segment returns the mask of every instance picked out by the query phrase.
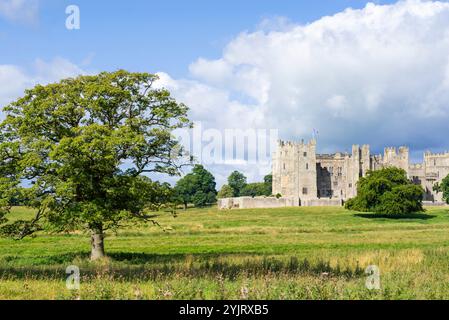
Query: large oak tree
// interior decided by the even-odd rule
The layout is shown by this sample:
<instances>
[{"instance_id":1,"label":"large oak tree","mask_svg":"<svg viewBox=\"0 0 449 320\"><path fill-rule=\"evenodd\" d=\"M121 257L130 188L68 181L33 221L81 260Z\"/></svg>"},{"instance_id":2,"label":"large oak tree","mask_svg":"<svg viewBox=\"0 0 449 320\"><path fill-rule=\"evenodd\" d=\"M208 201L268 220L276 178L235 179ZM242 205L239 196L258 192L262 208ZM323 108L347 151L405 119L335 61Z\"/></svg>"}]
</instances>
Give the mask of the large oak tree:
<instances>
[{"instance_id":1,"label":"large oak tree","mask_svg":"<svg viewBox=\"0 0 449 320\"><path fill-rule=\"evenodd\" d=\"M24 96L3 109L6 116L0 127L0 220L4 223L1 233L21 239L43 229L59 232L86 230L91 234L91 259L104 257L104 235L106 230L119 228L124 222L143 220L154 222L153 217L145 214L144 210L153 199L163 199L167 188L143 177L145 173L155 172L176 175L183 164L187 163L184 152L172 134L172 130L192 125L187 117L188 108L184 104L176 102L167 90L153 88L158 76L145 73L132 73L121 70L116 72L70 78L54 84L40 85L26 91ZM33 220L5 223L13 199L37 210Z\"/></svg>"}]
</instances>

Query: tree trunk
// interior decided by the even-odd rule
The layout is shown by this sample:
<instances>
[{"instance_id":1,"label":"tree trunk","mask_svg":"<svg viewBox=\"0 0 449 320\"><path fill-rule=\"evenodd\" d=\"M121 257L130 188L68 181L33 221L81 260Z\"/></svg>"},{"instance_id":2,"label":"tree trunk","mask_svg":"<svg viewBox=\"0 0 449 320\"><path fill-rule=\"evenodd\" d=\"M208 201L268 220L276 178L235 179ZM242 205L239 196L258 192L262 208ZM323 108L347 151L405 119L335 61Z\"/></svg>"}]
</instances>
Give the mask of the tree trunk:
<instances>
[{"instance_id":1,"label":"tree trunk","mask_svg":"<svg viewBox=\"0 0 449 320\"><path fill-rule=\"evenodd\" d=\"M188 207L188 204L186 203L184 203L184 210L186 211Z\"/></svg>"},{"instance_id":2,"label":"tree trunk","mask_svg":"<svg viewBox=\"0 0 449 320\"><path fill-rule=\"evenodd\" d=\"M104 258L105 257L104 244L104 234L102 228L98 228L96 229L92 229L91 232L91 259L92 261Z\"/></svg>"}]
</instances>

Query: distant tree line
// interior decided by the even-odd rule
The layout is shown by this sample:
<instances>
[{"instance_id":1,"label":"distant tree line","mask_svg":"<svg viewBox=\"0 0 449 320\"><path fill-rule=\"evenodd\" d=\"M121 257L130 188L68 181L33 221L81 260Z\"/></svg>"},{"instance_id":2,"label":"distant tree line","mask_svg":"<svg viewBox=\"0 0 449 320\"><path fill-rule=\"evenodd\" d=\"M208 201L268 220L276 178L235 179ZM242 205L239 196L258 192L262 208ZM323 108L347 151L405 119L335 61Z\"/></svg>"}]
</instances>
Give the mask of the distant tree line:
<instances>
[{"instance_id":1,"label":"distant tree line","mask_svg":"<svg viewBox=\"0 0 449 320\"><path fill-rule=\"evenodd\" d=\"M204 207L215 203L218 198L224 198L246 196L256 197L257 196L270 196L272 192L272 174L265 176L263 182L253 183L248 183L246 177L243 173L236 171L231 173L227 180L227 184L223 185L219 192L216 191L216 184L214 176L201 165L198 164L193 167L192 172L186 175L178 181L173 189L173 201L187 209L190 204L196 207Z\"/></svg>"},{"instance_id":2,"label":"distant tree line","mask_svg":"<svg viewBox=\"0 0 449 320\"><path fill-rule=\"evenodd\" d=\"M255 197L258 196L270 196L272 193L272 176L271 174L264 177L264 182L256 183L247 183L247 178L241 173L237 171L233 171L228 178L228 184L223 185L219 193L218 194L218 198L225 198L245 196Z\"/></svg>"}]
</instances>

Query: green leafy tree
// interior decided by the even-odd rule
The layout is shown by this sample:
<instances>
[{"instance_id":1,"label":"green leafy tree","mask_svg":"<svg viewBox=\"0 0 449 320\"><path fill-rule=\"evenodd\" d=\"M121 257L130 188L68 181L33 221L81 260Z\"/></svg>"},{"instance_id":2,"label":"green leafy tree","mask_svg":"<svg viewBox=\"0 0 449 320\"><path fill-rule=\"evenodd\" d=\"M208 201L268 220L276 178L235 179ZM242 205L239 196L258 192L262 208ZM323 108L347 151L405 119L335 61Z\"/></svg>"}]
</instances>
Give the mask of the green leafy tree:
<instances>
[{"instance_id":1,"label":"green leafy tree","mask_svg":"<svg viewBox=\"0 0 449 320\"><path fill-rule=\"evenodd\" d=\"M226 185L223 185L221 189L218 193L218 196L216 196L220 199L227 198L232 198L234 195L234 191L229 185L225 184Z\"/></svg>"},{"instance_id":2,"label":"green leafy tree","mask_svg":"<svg viewBox=\"0 0 449 320\"><path fill-rule=\"evenodd\" d=\"M267 191L266 184L264 183L249 183L251 184L246 184L242 189L240 193L240 196L249 196L253 197L260 196L267 196Z\"/></svg>"},{"instance_id":3,"label":"green leafy tree","mask_svg":"<svg viewBox=\"0 0 449 320\"><path fill-rule=\"evenodd\" d=\"M151 211L158 211L162 209L170 209L174 213L173 206L174 208L173 199L174 195L174 191L170 184L166 182L162 183L158 181L153 181L149 178L145 176L140 176L141 179L143 179L148 187L144 191L146 196L143 200L145 203L141 204Z\"/></svg>"},{"instance_id":4,"label":"green leafy tree","mask_svg":"<svg viewBox=\"0 0 449 320\"><path fill-rule=\"evenodd\" d=\"M193 203L196 207L201 207L215 202L217 193L216 190L216 184L214 176L201 165L195 165L191 172L176 182L175 191L175 196L179 203L183 204L186 210L189 203Z\"/></svg>"},{"instance_id":5,"label":"green leafy tree","mask_svg":"<svg viewBox=\"0 0 449 320\"><path fill-rule=\"evenodd\" d=\"M434 184L432 189L433 189L434 192L438 193L442 192L441 186L440 183L439 184L438 182Z\"/></svg>"},{"instance_id":6,"label":"green leafy tree","mask_svg":"<svg viewBox=\"0 0 449 320\"><path fill-rule=\"evenodd\" d=\"M439 192L442 192L443 194L443 200L445 200L448 205L449 203L449 175L445 177L439 185Z\"/></svg>"},{"instance_id":7,"label":"green leafy tree","mask_svg":"<svg viewBox=\"0 0 449 320\"><path fill-rule=\"evenodd\" d=\"M231 173L231 174L228 178L228 184L233 190L233 196L236 197L240 196L242 189L246 186L247 182L247 178L241 173L237 171L235 171Z\"/></svg>"},{"instance_id":8,"label":"green leafy tree","mask_svg":"<svg viewBox=\"0 0 449 320\"><path fill-rule=\"evenodd\" d=\"M237 183L238 187L236 188L240 188L241 185L243 185L239 192L239 196L248 197L270 196L272 192L273 181L273 177L271 174L264 177L264 182L248 183L246 183L246 178L244 178L244 183L240 182L240 183L241 184Z\"/></svg>"},{"instance_id":9,"label":"green leafy tree","mask_svg":"<svg viewBox=\"0 0 449 320\"><path fill-rule=\"evenodd\" d=\"M423 191L420 187L410 184L393 187L392 190L383 194L378 205L374 211L385 214L403 214L410 213L419 212L423 211L422 202L423 195Z\"/></svg>"},{"instance_id":10,"label":"green leafy tree","mask_svg":"<svg viewBox=\"0 0 449 320\"><path fill-rule=\"evenodd\" d=\"M273 178L272 174L271 174L264 176L265 191L264 195L268 196L272 195L272 192Z\"/></svg>"},{"instance_id":11,"label":"green leafy tree","mask_svg":"<svg viewBox=\"0 0 449 320\"><path fill-rule=\"evenodd\" d=\"M174 188L175 199L176 202L184 205L184 209L187 210L188 204L192 202L192 198L195 192L194 187L196 183L196 179L195 178L192 174L189 174L178 180Z\"/></svg>"},{"instance_id":12,"label":"green leafy tree","mask_svg":"<svg viewBox=\"0 0 449 320\"><path fill-rule=\"evenodd\" d=\"M390 167L375 171L370 171L366 177L360 178L357 188L357 196L344 204L347 209L365 212L374 212L386 214L402 214L423 211L422 203L423 193L423 189L419 186L415 185L408 179L405 171L398 168Z\"/></svg>"},{"instance_id":13,"label":"green leafy tree","mask_svg":"<svg viewBox=\"0 0 449 320\"><path fill-rule=\"evenodd\" d=\"M106 231L119 228L123 223L154 220L144 213L150 201L161 202L167 191L167 186L157 185L141 175L153 172L175 175L179 173L185 154L171 133L174 129L192 126L187 117L188 107L176 102L165 89L155 89L152 84L158 79L156 75L120 71L67 79L57 83L44 86L40 85L26 91L24 96L4 108L6 116L0 128L0 202L3 217L7 216L12 197L37 210L36 216L31 221L18 221L3 225L2 234L21 239L42 229L60 232L76 230L87 230L91 236L91 260L104 257L104 236ZM31 181L31 186L24 189L22 181Z\"/></svg>"},{"instance_id":14,"label":"green leafy tree","mask_svg":"<svg viewBox=\"0 0 449 320\"><path fill-rule=\"evenodd\" d=\"M212 204L216 202L217 196L216 192L213 192L205 193L202 191L198 191L193 195L192 199L192 203L193 203L195 207L204 207L208 205Z\"/></svg>"}]
</instances>

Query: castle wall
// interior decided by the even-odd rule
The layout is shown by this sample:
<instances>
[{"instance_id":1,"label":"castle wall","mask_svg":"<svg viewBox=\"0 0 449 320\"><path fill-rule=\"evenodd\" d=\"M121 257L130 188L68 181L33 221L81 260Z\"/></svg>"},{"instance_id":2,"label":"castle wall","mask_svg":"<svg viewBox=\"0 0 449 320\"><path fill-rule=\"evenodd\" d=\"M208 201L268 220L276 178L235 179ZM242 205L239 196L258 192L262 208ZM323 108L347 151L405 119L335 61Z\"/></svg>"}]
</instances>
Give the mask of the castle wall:
<instances>
[{"instance_id":1,"label":"castle wall","mask_svg":"<svg viewBox=\"0 0 449 320\"><path fill-rule=\"evenodd\" d=\"M345 199L347 192L346 184L347 186L348 167L347 156L339 154L325 156L321 155L317 156L317 198L330 198Z\"/></svg>"},{"instance_id":2,"label":"castle wall","mask_svg":"<svg viewBox=\"0 0 449 320\"><path fill-rule=\"evenodd\" d=\"M280 198L272 197L238 197L236 198L228 198L218 199L218 207L220 210L233 209L240 209L263 208L270 208L289 207L293 207L301 205L298 198L290 197L284 197Z\"/></svg>"},{"instance_id":3,"label":"castle wall","mask_svg":"<svg viewBox=\"0 0 449 320\"><path fill-rule=\"evenodd\" d=\"M343 203L342 199L326 199L320 198L322 199L313 199L305 200L303 204L301 205L308 207L316 207L335 206L341 206L344 204Z\"/></svg>"}]
</instances>

